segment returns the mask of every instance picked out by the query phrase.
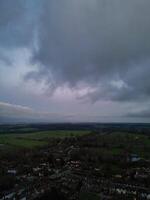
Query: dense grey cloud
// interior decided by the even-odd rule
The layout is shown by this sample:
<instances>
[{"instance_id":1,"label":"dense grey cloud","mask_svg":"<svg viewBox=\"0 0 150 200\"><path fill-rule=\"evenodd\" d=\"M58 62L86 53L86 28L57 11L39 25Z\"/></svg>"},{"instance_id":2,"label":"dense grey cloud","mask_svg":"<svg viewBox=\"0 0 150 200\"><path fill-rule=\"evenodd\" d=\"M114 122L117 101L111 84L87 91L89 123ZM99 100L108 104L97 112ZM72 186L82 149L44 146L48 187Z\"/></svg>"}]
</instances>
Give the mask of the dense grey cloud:
<instances>
[{"instance_id":1,"label":"dense grey cloud","mask_svg":"<svg viewBox=\"0 0 150 200\"><path fill-rule=\"evenodd\" d=\"M129 70L122 75L121 75L119 79L117 78L113 80L110 79L109 81L100 83L98 87L93 91L86 94L86 97L91 97L92 101L96 101L100 98L107 100L120 101L132 102L141 101L139 102L145 101L149 101L150 95L150 81L149 77L150 71L150 62L149 60L147 61L142 61L137 63L131 63L130 68Z\"/></svg>"},{"instance_id":2,"label":"dense grey cloud","mask_svg":"<svg viewBox=\"0 0 150 200\"><path fill-rule=\"evenodd\" d=\"M39 73L34 74L32 73L27 77L45 78L47 83L56 85L67 84L72 87L77 87L81 82L85 82L95 89L94 93L89 93L90 97L96 100L102 98L122 101L123 100L138 100L142 97L149 98L150 92L148 76L149 72L150 43L149 37L150 33L150 11L150 1L132 0L121 1L117 0L112 1L108 0L96 0L92 1L88 0L72 0L58 1L54 0L48 1L45 0L43 4L42 12L38 26L38 47L34 53L33 61L40 63ZM122 83L119 87L120 81Z\"/></svg>"},{"instance_id":3,"label":"dense grey cloud","mask_svg":"<svg viewBox=\"0 0 150 200\"><path fill-rule=\"evenodd\" d=\"M10 48L16 48L24 46L31 46L33 39L35 22L35 18L33 14L32 13L36 14L36 9L32 10L31 11L32 4L30 1L16 0L11 1L9 0L1 0L0 3L0 47L6 49L10 50Z\"/></svg>"},{"instance_id":4,"label":"dense grey cloud","mask_svg":"<svg viewBox=\"0 0 150 200\"><path fill-rule=\"evenodd\" d=\"M138 111L130 112L125 116L129 117L134 118L136 117L137 118L150 118L150 109L146 108L148 109L146 109Z\"/></svg>"},{"instance_id":5,"label":"dense grey cloud","mask_svg":"<svg viewBox=\"0 0 150 200\"><path fill-rule=\"evenodd\" d=\"M133 118L138 113L134 105L142 106L145 103L145 109L150 99L150 83L149 79L150 71L150 0L128 0L124 1L116 0L44 0L25 0L0 0L0 63L1 83L0 88L2 96L1 101L11 102L15 104L23 105L28 105L35 108L43 106L44 110L49 109L48 102L48 98L52 99L55 93L59 92L54 102L57 101L51 109L59 112L58 107L63 110L69 105L69 100L72 108L72 112L81 108L83 102L86 104L83 116L88 114L86 110L91 110L95 120L107 113L115 115L114 106L120 107L120 111L125 117L127 112L126 107L134 106L135 111L131 114ZM102 113L98 112L98 106L102 106L105 101L109 106L109 113L107 107ZM20 87L21 94L17 96L18 90L12 91L12 88L18 88ZM46 107L40 98L42 95L46 102ZM26 56L23 49L26 49L29 55ZM89 100L95 103L89 106ZM39 98L33 97L31 94L37 95ZM44 92L48 93L47 98ZM59 107L60 102L64 102ZM96 103L97 107L93 108ZM19 54L20 50L23 54ZM66 93L62 93L63 89ZM85 109L86 105L89 108ZM147 118L150 116L146 114ZM30 112L31 116L34 115ZM11 69L7 66L11 66Z\"/></svg>"},{"instance_id":6,"label":"dense grey cloud","mask_svg":"<svg viewBox=\"0 0 150 200\"><path fill-rule=\"evenodd\" d=\"M46 84L49 85L50 89L54 89L65 84L74 89L82 83L86 83L92 88L94 88L94 92L90 92L85 96L89 96L94 101L101 99L108 99L120 101L138 100L144 98L149 98L150 94L149 82L148 78L150 61L150 42L149 38L150 32L150 11L150 0L127 0L123 2L119 0L110 1L110 0L81 0L64 0L63 2L58 0L29 1L15 0L14 1L4 0L0 1L0 39L2 47L24 47L33 48L32 62L38 63L39 68L27 75L26 78L32 78L38 81L45 80ZM7 61L6 57L1 55L1 58Z\"/></svg>"}]
</instances>

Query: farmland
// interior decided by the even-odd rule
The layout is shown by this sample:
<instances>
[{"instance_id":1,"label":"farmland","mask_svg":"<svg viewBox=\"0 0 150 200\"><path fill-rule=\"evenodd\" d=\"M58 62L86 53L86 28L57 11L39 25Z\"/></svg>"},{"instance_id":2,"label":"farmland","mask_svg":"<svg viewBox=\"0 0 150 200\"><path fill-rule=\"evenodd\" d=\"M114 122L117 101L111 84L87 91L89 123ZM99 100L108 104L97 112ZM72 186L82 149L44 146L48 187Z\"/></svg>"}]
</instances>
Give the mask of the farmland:
<instances>
[{"instance_id":1,"label":"farmland","mask_svg":"<svg viewBox=\"0 0 150 200\"><path fill-rule=\"evenodd\" d=\"M4 145L8 146L22 148L31 148L40 147L48 144L49 140L49 139L54 138L62 138L76 136L81 136L89 133L89 131L65 131L59 130L57 131L43 131L31 133L22 134L16 133L18 134L1 134L0 137L0 145L3 146Z\"/></svg>"}]
</instances>

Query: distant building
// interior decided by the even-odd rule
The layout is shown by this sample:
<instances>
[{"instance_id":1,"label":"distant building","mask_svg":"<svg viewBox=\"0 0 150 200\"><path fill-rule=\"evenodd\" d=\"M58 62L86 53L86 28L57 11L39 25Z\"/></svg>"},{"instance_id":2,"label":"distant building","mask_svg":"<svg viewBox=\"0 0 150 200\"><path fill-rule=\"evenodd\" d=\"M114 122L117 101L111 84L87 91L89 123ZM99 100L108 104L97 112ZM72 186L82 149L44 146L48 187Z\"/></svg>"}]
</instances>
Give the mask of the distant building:
<instances>
[{"instance_id":1,"label":"distant building","mask_svg":"<svg viewBox=\"0 0 150 200\"><path fill-rule=\"evenodd\" d=\"M8 170L7 173L9 174L16 175L17 173L17 171L15 170Z\"/></svg>"},{"instance_id":2,"label":"distant building","mask_svg":"<svg viewBox=\"0 0 150 200\"><path fill-rule=\"evenodd\" d=\"M141 160L141 158L136 154L130 154L128 157L128 161L131 162L136 162Z\"/></svg>"}]
</instances>

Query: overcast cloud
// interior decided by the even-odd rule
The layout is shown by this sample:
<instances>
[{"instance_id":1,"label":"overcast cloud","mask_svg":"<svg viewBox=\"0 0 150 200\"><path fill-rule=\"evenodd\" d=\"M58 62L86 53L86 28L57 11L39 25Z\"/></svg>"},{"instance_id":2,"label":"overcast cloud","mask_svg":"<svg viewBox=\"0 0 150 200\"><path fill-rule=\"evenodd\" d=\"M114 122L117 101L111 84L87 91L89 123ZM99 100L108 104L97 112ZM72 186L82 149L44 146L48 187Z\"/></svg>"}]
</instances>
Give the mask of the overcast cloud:
<instances>
[{"instance_id":1,"label":"overcast cloud","mask_svg":"<svg viewBox=\"0 0 150 200\"><path fill-rule=\"evenodd\" d=\"M37 110L58 113L62 110L64 115L77 117L77 114L84 103L84 108L79 118L82 120L88 119L89 113L97 121L103 117L110 117L109 121L118 116L119 120L126 121L131 120L136 121L136 116L148 120L150 111L149 107L150 95L150 82L149 78L150 72L150 0L128 0L124 1L116 0L62 0L25 1L21 0L0 0L0 66L1 74L0 87L1 91L0 100L4 103L9 102L15 105L25 105ZM102 108L106 103L108 107L104 109ZM10 94L13 89L15 96ZM129 116L128 120L124 118ZM130 113L132 107L132 113Z\"/></svg>"}]
</instances>

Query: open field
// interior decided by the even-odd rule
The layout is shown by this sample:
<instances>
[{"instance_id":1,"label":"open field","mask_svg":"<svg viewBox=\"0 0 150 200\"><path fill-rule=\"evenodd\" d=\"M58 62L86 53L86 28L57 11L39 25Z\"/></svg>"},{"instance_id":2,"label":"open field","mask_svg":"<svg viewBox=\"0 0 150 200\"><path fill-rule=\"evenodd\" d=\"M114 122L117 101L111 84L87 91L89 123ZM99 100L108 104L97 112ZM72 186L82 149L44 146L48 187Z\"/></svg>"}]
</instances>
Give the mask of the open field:
<instances>
[{"instance_id":1,"label":"open field","mask_svg":"<svg viewBox=\"0 0 150 200\"><path fill-rule=\"evenodd\" d=\"M114 133L106 134L98 134L97 137L97 143L99 144L99 148L91 148L93 149L91 150L100 155L103 154L110 155L117 155L125 153L125 151L128 151L132 153L135 153L141 156L141 157L145 157L149 158L150 146L150 136L148 135L131 133L117 132L112 132ZM0 134L0 148L4 147L2 146L21 148L32 148L41 147L48 144L50 139L53 138L63 138L75 136L82 136L90 133L90 131L84 130L76 130L78 131L72 130L52 130L48 131L41 131L18 134L20 133L6 134ZM92 141L91 141L89 145L92 145Z\"/></svg>"},{"instance_id":2,"label":"open field","mask_svg":"<svg viewBox=\"0 0 150 200\"><path fill-rule=\"evenodd\" d=\"M1 146L5 145L13 147L18 147L29 148L40 147L48 144L49 139L52 138L62 138L76 136L80 136L90 133L87 131L71 131L67 130L69 131L43 131L31 133L23 134L1 134L0 137L0 144Z\"/></svg>"},{"instance_id":3,"label":"open field","mask_svg":"<svg viewBox=\"0 0 150 200\"><path fill-rule=\"evenodd\" d=\"M98 148L96 147L90 148L92 151L99 155L112 156L124 154L127 152L138 154L140 157L149 158L150 156L149 154L150 150L150 135L132 133L116 132L112 132L114 133L104 134L100 134L102 133L97 134L97 140ZM42 131L23 133L19 134L19 133L0 134L0 150L3 148L9 147L18 148L30 148L30 149L47 145L52 138L63 138L77 136L81 136L89 134L92 131L82 130L51 130L47 131ZM90 141L89 146L91 146L92 145L92 141Z\"/></svg>"}]
</instances>

